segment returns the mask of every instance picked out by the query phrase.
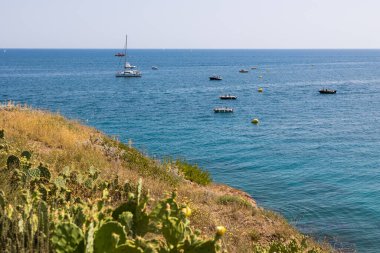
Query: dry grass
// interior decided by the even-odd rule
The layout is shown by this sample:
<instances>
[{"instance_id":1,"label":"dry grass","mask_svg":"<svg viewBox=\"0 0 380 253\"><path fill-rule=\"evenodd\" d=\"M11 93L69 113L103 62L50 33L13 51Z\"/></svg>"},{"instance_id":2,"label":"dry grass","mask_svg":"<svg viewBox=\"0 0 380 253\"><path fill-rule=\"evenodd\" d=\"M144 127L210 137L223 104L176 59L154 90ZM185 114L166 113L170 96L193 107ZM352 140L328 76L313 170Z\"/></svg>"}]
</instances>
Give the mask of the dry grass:
<instances>
[{"instance_id":1,"label":"dry grass","mask_svg":"<svg viewBox=\"0 0 380 253\"><path fill-rule=\"evenodd\" d=\"M135 184L142 176L145 188L150 190L152 198L157 199L177 188L180 201L188 203L193 211L192 220L193 226L209 236L214 236L216 225L223 225L229 230L223 240L223 244L229 252L251 252L254 244L268 245L272 241L285 239L293 237L299 239L303 237L281 217L276 214L258 207L253 199L245 193L225 185L213 184L202 186L188 181L169 171L164 165L145 156L133 148L117 142L106 136L95 129L82 125L77 122L67 120L58 114L17 106L11 104L0 106L0 130L5 129L5 138L15 148L11 151L17 155L23 150L27 149L33 152L32 162L36 164L41 162L48 165L53 174L57 174L63 167L68 166L73 170L86 172L91 165L101 170L101 176L107 180L118 174L120 182L128 181ZM0 163L0 168L5 166L4 158Z\"/></svg>"},{"instance_id":2,"label":"dry grass","mask_svg":"<svg viewBox=\"0 0 380 253\"><path fill-rule=\"evenodd\" d=\"M17 155L23 150L29 150L33 153L32 161L41 161L49 166L54 172L59 172L64 166L69 166L74 170L86 170L91 166L101 169L106 169L110 164L109 159L105 156L101 150L94 148L90 140L103 135L94 129L82 125L77 122L67 120L59 114L54 114L39 110L33 110L27 107L19 107L8 105L0 109L0 128L5 130L5 135L8 141L13 144L16 148L13 152Z\"/></svg>"}]
</instances>

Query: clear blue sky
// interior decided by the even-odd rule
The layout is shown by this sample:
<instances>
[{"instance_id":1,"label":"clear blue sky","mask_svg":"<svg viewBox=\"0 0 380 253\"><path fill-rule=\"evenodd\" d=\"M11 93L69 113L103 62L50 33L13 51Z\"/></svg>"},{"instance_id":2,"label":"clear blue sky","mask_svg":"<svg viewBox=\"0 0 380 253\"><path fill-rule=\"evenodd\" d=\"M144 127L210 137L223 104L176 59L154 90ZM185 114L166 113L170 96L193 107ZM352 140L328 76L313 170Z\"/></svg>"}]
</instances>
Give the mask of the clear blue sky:
<instances>
[{"instance_id":1,"label":"clear blue sky","mask_svg":"<svg viewBox=\"0 0 380 253\"><path fill-rule=\"evenodd\" d=\"M380 0L186 0L29 0L0 0L0 48L118 48L123 46L125 33L129 33L129 48L380 48Z\"/></svg>"}]
</instances>

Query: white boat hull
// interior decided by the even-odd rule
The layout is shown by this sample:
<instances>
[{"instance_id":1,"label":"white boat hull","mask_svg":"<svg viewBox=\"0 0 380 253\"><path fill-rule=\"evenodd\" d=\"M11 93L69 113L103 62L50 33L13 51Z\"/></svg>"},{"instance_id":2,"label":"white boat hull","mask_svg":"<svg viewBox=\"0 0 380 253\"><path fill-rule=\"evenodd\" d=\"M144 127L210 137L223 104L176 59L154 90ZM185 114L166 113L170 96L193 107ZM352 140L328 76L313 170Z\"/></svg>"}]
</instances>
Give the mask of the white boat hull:
<instances>
[{"instance_id":1,"label":"white boat hull","mask_svg":"<svg viewBox=\"0 0 380 253\"><path fill-rule=\"evenodd\" d=\"M118 77L140 77L142 76L141 72L137 71L120 71L122 72L117 72L115 76Z\"/></svg>"}]
</instances>

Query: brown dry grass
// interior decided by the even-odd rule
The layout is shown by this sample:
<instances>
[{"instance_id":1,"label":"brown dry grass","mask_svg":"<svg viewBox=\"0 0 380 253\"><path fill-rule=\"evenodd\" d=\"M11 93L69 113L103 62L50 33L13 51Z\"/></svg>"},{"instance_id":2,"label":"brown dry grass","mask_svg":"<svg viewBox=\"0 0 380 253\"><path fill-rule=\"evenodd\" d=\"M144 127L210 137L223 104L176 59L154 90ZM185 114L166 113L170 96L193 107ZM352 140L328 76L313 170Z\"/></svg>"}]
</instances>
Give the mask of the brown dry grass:
<instances>
[{"instance_id":1,"label":"brown dry grass","mask_svg":"<svg viewBox=\"0 0 380 253\"><path fill-rule=\"evenodd\" d=\"M16 147L13 151L16 155L26 149L32 151L34 164L42 162L48 166L55 175L66 166L70 166L72 170L87 171L89 167L93 166L101 170L103 178L110 178L115 175L119 176L120 181L137 182L142 176L145 187L149 189L152 197L157 199L177 188L180 201L188 203L193 211L191 220L194 228L199 229L208 236L214 236L216 225L224 225L228 231L222 242L229 252L251 252L254 244L266 245L276 240L286 240L290 238L299 238L303 236L291 226L280 216L257 206L255 202L248 194L224 185L216 184L201 186L183 179L167 170L164 165L145 156L136 150L113 140L95 129L82 125L75 121L68 120L57 114L9 104L0 106L0 130L4 128L7 141ZM0 168L4 166L4 161L0 161ZM311 239L311 244L316 245Z\"/></svg>"}]
</instances>

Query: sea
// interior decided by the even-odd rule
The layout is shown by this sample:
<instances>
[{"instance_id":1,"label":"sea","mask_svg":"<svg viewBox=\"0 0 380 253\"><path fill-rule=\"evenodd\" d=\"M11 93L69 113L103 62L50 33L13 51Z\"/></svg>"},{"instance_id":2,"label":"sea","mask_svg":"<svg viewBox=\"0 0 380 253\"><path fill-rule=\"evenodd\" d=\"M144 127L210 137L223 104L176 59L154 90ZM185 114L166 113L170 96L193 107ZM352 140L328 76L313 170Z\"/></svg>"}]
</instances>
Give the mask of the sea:
<instances>
[{"instance_id":1,"label":"sea","mask_svg":"<svg viewBox=\"0 0 380 253\"><path fill-rule=\"evenodd\" d=\"M262 206L280 213L301 231L321 241L329 241L332 246L345 252L379 252L380 242L380 50L177 50L159 49L151 50L133 49L128 51L128 61L142 71L142 78L115 78L115 72L122 69L123 58L115 57L116 49L8 49L0 51L0 102L12 101L60 113L69 118L79 120L125 142L131 140L134 146L154 158L171 157L185 159L209 171L216 182L227 184L247 192ZM214 107L229 107L234 109L234 113L214 113ZM336 94L328 95L319 94L319 89L337 89ZM237 95L237 100L220 100L219 96L226 94ZM223 81L209 81L209 75L222 75ZM260 119L257 125L251 123L252 118ZM239 73L239 69L248 69L249 73ZM157 66L159 70L153 70L151 66Z\"/></svg>"}]
</instances>

